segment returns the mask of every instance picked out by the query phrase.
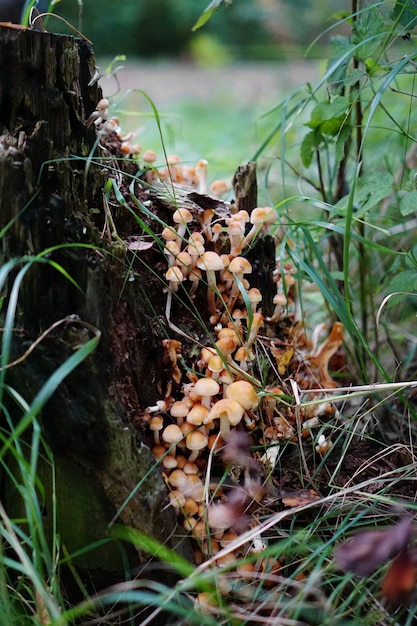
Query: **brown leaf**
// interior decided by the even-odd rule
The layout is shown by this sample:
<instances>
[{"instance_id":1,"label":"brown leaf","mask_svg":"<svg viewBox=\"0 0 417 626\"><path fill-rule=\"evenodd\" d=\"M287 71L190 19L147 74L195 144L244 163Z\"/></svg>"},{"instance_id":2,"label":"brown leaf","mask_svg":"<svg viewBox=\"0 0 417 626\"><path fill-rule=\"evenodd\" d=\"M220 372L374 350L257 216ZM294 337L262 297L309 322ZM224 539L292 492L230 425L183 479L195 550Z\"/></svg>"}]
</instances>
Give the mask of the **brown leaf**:
<instances>
[{"instance_id":1,"label":"brown leaf","mask_svg":"<svg viewBox=\"0 0 417 626\"><path fill-rule=\"evenodd\" d=\"M312 503L320 499L320 497L317 493L312 490L295 490L292 492L281 492L281 498L284 505L288 507L294 507L301 506L307 504Z\"/></svg>"}]
</instances>

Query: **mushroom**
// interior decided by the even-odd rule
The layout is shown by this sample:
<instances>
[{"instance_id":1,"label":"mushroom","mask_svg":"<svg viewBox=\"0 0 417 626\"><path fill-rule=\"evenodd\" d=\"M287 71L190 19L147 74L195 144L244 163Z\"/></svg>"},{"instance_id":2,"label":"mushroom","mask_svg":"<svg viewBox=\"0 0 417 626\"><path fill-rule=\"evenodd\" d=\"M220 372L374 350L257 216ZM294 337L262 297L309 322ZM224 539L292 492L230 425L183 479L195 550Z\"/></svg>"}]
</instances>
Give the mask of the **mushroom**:
<instances>
[{"instance_id":1,"label":"mushroom","mask_svg":"<svg viewBox=\"0 0 417 626\"><path fill-rule=\"evenodd\" d=\"M168 267L171 267L175 265L177 255L178 255L180 251L180 247L178 244L176 240L168 240L164 248L164 253L167 257L168 263Z\"/></svg>"},{"instance_id":2,"label":"mushroom","mask_svg":"<svg viewBox=\"0 0 417 626\"><path fill-rule=\"evenodd\" d=\"M253 385L248 381L240 380L232 383L226 388L226 397L234 400L240 404L245 410L253 410L259 405L259 398Z\"/></svg>"},{"instance_id":3,"label":"mushroom","mask_svg":"<svg viewBox=\"0 0 417 626\"><path fill-rule=\"evenodd\" d=\"M170 486L172 486L177 489L184 494L189 486L189 480L187 475L182 471L184 470L174 469L170 474L168 478L168 482Z\"/></svg>"},{"instance_id":4,"label":"mushroom","mask_svg":"<svg viewBox=\"0 0 417 626\"><path fill-rule=\"evenodd\" d=\"M247 339L246 346L249 349L255 340L263 323L264 318L261 312L255 312L253 315L249 335Z\"/></svg>"},{"instance_id":5,"label":"mushroom","mask_svg":"<svg viewBox=\"0 0 417 626\"><path fill-rule=\"evenodd\" d=\"M175 457L177 443L178 444L183 438L183 434L181 428L176 424L169 424L164 430L162 434L162 438L165 443L169 444L170 448L172 447L172 453Z\"/></svg>"},{"instance_id":6,"label":"mushroom","mask_svg":"<svg viewBox=\"0 0 417 626\"><path fill-rule=\"evenodd\" d=\"M188 413L186 417L186 421L190 424L196 426L202 426L209 412L209 409L205 406L201 404L197 403L192 408Z\"/></svg>"},{"instance_id":7,"label":"mushroom","mask_svg":"<svg viewBox=\"0 0 417 626\"><path fill-rule=\"evenodd\" d=\"M211 221L215 213L214 209L205 209L200 217L200 221L202 228L202 232L206 234L206 239L208 242L212 240Z\"/></svg>"},{"instance_id":8,"label":"mushroom","mask_svg":"<svg viewBox=\"0 0 417 626\"><path fill-rule=\"evenodd\" d=\"M191 268L191 261L192 263L191 255L186 251L183 251L179 252L176 258L176 262L177 264L180 268L185 278L189 277L189 275Z\"/></svg>"},{"instance_id":9,"label":"mushroom","mask_svg":"<svg viewBox=\"0 0 417 626\"><path fill-rule=\"evenodd\" d=\"M227 229L227 233L230 241L230 252L231 256L236 257L240 255L242 251L242 246L244 238L244 231L245 225L240 221L233 218L226 218Z\"/></svg>"},{"instance_id":10,"label":"mushroom","mask_svg":"<svg viewBox=\"0 0 417 626\"><path fill-rule=\"evenodd\" d=\"M201 378L196 382L192 391L191 396L196 396L201 399L201 404L210 410L210 402L212 397L217 395L220 391L220 387L217 381L209 377Z\"/></svg>"},{"instance_id":11,"label":"mushroom","mask_svg":"<svg viewBox=\"0 0 417 626\"><path fill-rule=\"evenodd\" d=\"M197 163L195 168L198 175L198 185L197 189L198 193L203 194L207 194L207 171L208 161L204 159L200 159Z\"/></svg>"},{"instance_id":12,"label":"mushroom","mask_svg":"<svg viewBox=\"0 0 417 626\"><path fill-rule=\"evenodd\" d=\"M178 266L169 267L164 277L169 281L169 289L174 292L178 291L179 284L184 281L184 276L181 270Z\"/></svg>"},{"instance_id":13,"label":"mushroom","mask_svg":"<svg viewBox=\"0 0 417 626\"><path fill-rule=\"evenodd\" d=\"M252 267L249 261L245 257L237 256L232 259L227 269L232 273L234 277L234 281L227 302L227 307L230 314L232 313L234 306L240 292L240 288L239 284L243 279L244 274L252 273Z\"/></svg>"},{"instance_id":14,"label":"mushroom","mask_svg":"<svg viewBox=\"0 0 417 626\"><path fill-rule=\"evenodd\" d=\"M219 255L213 251L206 251L201 255L196 264L199 269L206 271L208 284L207 301L207 307L210 315L214 315L216 312L216 304L215 297L218 290L216 282L216 276L215 272L224 269L224 264Z\"/></svg>"},{"instance_id":15,"label":"mushroom","mask_svg":"<svg viewBox=\"0 0 417 626\"><path fill-rule=\"evenodd\" d=\"M251 229L246 236L242 244L242 249L246 248L252 240L257 232L263 227L276 222L276 215L275 210L271 207L256 207L251 213L250 217L250 221L252 225Z\"/></svg>"},{"instance_id":16,"label":"mushroom","mask_svg":"<svg viewBox=\"0 0 417 626\"><path fill-rule=\"evenodd\" d=\"M208 362L207 367L207 372L211 374L212 379L217 379L218 376L222 370L224 366L224 364L222 358L217 354L212 356Z\"/></svg>"},{"instance_id":17,"label":"mushroom","mask_svg":"<svg viewBox=\"0 0 417 626\"><path fill-rule=\"evenodd\" d=\"M163 427L163 419L162 415L154 415L149 421L149 428L153 431L155 444L160 446L160 439L159 434Z\"/></svg>"},{"instance_id":18,"label":"mushroom","mask_svg":"<svg viewBox=\"0 0 417 626\"><path fill-rule=\"evenodd\" d=\"M175 401L172 405L170 409L170 415L175 418L178 426L182 423L189 412L189 408L185 402L178 400L180 401Z\"/></svg>"},{"instance_id":19,"label":"mushroom","mask_svg":"<svg viewBox=\"0 0 417 626\"><path fill-rule=\"evenodd\" d=\"M257 307L262 300L262 295L259 289L254 287L247 291L247 295L251 305L252 312L255 313L257 308Z\"/></svg>"},{"instance_id":20,"label":"mushroom","mask_svg":"<svg viewBox=\"0 0 417 626\"><path fill-rule=\"evenodd\" d=\"M171 367L171 375L175 382L179 384L181 380L182 376L181 370L179 370L177 363L178 357L181 353L182 345L180 341L168 339L163 339L162 344L164 351L163 360L164 364L169 364Z\"/></svg>"},{"instance_id":21,"label":"mushroom","mask_svg":"<svg viewBox=\"0 0 417 626\"><path fill-rule=\"evenodd\" d=\"M86 121L86 126L90 126L93 121L95 125L99 125L102 122L108 118L109 101L105 98L101 98L97 104L95 111L92 112Z\"/></svg>"},{"instance_id":22,"label":"mushroom","mask_svg":"<svg viewBox=\"0 0 417 626\"><path fill-rule=\"evenodd\" d=\"M287 299L284 293L277 293L273 299L273 303L275 306L272 316L266 318L266 323L273 323L278 322L282 315L284 308L287 304Z\"/></svg>"},{"instance_id":23,"label":"mushroom","mask_svg":"<svg viewBox=\"0 0 417 626\"><path fill-rule=\"evenodd\" d=\"M194 430L187 435L186 440L186 446L191 452L189 458L189 462L194 462L197 458L201 449L207 447L208 439L206 434L199 430Z\"/></svg>"},{"instance_id":24,"label":"mushroom","mask_svg":"<svg viewBox=\"0 0 417 626\"><path fill-rule=\"evenodd\" d=\"M186 232L187 226L193 220L193 216L189 210L185 208L178 208L173 215L173 219L174 223L178 225L177 228L177 244L181 247L182 240L183 240Z\"/></svg>"},{"instance_id":25,"label":"mushroom","mask_svg":"<svg viewBox=\"0 0 417 626\"><path fill-rule=\"evenodd\" d=\"M324 434L320 434L317 440L317 443L315 447L315 451L321 456L323 456L333 447L333 443L330 438L326 438Z\"/></svg>"},{"instance_id":26,"label":"mushroom","mask_svg":"<svg viewBox=\"0 0 417 626\"><path fill-rule=\"evenodd\" d=\"M221 179L217 179L211 183L210 189L213 195L217 198L221 198L221 196L228 192L230 187L229 186L229 185L225 180Z\"/></svg>"},{"instance_id":27,"label":"mushroom","mask_svg":"<svg viewBox=\"0 0 417 626\"><path fill-rule=\"evenodd\" d=\"M181 170L178 166L181 162L181 158L175 154L171 154L173 155L168 155L166 160L167 166L166 174L170 179L172 183L182 183L182 175Z\"/></svg>"},{"instance_id":28,"label":"mushroom","mask_svg":"<svg viewBox=\"0 0 417 626\"><path fill-rule=\"evenodd\" d=\"M195 267L190 270L190 272L188 276L188 280L192 283L190 288L189 293L190 298L193 298L197 290L199 284L202 277L202 273L200 269L196 267Z\"/></svg>"},{"instance_id":29,"label":"mushroom","mask_svg":"<svg viewBox=\"0 0 417 626\"><path fill-rule=\"evenodd\" d=\"M216 419L220 419L220 434L223 439L226 439L230 432L230 426L236 426L242 419L244 412L244 407L232 398L224 398L217 401L211 408L204 423L208 424Z\"/></svg>"}]
</instances>

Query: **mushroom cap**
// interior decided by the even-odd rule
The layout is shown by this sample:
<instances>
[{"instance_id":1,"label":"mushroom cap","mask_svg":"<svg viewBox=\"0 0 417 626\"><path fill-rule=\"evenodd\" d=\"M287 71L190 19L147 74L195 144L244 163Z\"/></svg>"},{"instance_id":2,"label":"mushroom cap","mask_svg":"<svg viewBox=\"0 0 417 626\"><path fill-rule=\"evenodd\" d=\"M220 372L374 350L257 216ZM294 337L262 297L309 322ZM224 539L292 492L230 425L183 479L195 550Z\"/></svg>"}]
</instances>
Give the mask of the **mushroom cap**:
<instances>
[{"instance_id":1,"label":"mushroom cap","mask_svg":"<svg viewBox=\"0 0 417 626\"><path fill-rule=\"evenodd\" d=\"M198 268L208 271L218 271L224 269L224 264L219 254L213 251L205 251L196 262Z\"/></svg>"},{"instance_id":2,"label":"mushroom cap","mask_svg":"<svg viewBox=\"0 0 417 626\"><path fill-rule=\"evenodd\" d=\"M216 341L215 345L216 345L220 353L225 356L231 355L235 350L237 346L233 337L227 336L226 337L222 337Z\"/></svg>"},{"instance_id":3,"label":"mushroom cap","mask_svg":"<svg viewBox=\"0 0 417 626\"><path fill-rule=\"evenodd\" d=\"M189 424L196 426L201 426L204 422L204 421L208 414L209 410L204 405L200 404L195 404L191 410L187 413L186 420Z\"/></svg>"},{"instance_id":4,"label":"mushroom cap","mask_svg":"<svg viewBox=\"0 0 417 626\"><path fill-rule=\"evenodd\" d=\"M96 106L96 110L99 111L103 111L109 108L109 103L108 99L104 98L103 98L101 99L100 99Z\"/></svg>"},{"instance_id":5,"label":"mushroom cap","mask_svg":"<svg viewBox=\"0 0 417 626\"><path fill-rule=\"evenodd\" d=\"M249 299L251 303L253 303L257 304L262 301L262 294L258 288L252 287L252 288L248 290L247 294Z\"/></svg>"},{"instance_id":6,"label":"mushroom cap","mask_svg":"<svg viewBox=\"0 0 417 626\"><path fill-rule=\"evenodd\" d=\"M250 222L255 225L256 224L266 223L270 224L276 222L276 215L275 211L273 207L256 207L251 213L250 218Z\"/></svg>"},{"instance_id":7,"label":"mushroom cap","mask_svg":"<svg viewBox=\"0 0 417 626\"><path fill-rule=\"evenodd\" d=\"M228 269L232 274L245 274L252 273L252 266L246 258L241 256L237 256L231 260Z\"/></svg>"},{"instance_id":8,"label":"mushroom cap","mask_svg":"<svg viewBox=\"0 0 417 626\"><path fill-rule=\"evenodd\" d=\"M158 431L162 429L163 427L163 417L160 415L155 415L150 419L149 424L149 428L153 431Z\"/></svg>"},{"instance_id":9,"label":"mushroom cap","mask_svg":"<svg viewBox=\"0 0 417 626\"><path fill-rule=\"evenodd\" d=\"M211 408L207 416L205 423L209 423L217 419L227 418L231 426L236 426L241 421L244 411L243 406L233 399L228 398L224 398L217 401Z\"/></svg>"},{"instance_id":10,"label":"mushroom cap","mask_svg":"<svg viewBox=\"0 0 417 626\"><path fill-rule=\"evenodd\" d=\"M227 192L230 188L228 183L225 180L221 179L217 179L212 182L212 183L210 187L211 192L218 196L220 196Z\"/></svg>"},{"instance_id":11,"label":"mushroom cap","mask_svg":"<svg viewBox=\"0 0 417 626\"><path fill-rule=\"evenodd\" d=\"M235 360L240 362L241 361L246 361L250 359L250 355L248 350L246 346L241 346L236 352L234 356Z\"/></svg>"},{"instance_id":12,"label":"mushroom cap","mask_svg":"<svg viewBox=\"0 0 417 626\"><path fill-rule=\"evenodd\" d=\"M175 211L173 215L173 219L174 223L179 224L183 224L188 223L192 221L193 217L191 213L188 209L184 208L180 208Z\"/></svg>"},{"instance_id":13,"label":"mushroom cap","mask_svg":"<svg viewBox=\"0 0 417 626\"><path fill-rule=\"evenodd\" d=\"M245 210L239 210L238 212L233 215L233 219L236 220L243 222L245 224L250 221L250 217L247 211Z\"/></svg>"},{"instance_id":14,"label":"mushroom cap","mask_svg":"<svg viewBox=\"0 0 417 626\"><path fill-rule=\"evenodd\" d=\"M176 241L177 237L177 233L176 233L175 229L167 226L163 229L161 234L162 238L166 241Z\"/></svg>"},{"instance_id":15,"label":"mushroom cap","mask_svg":"<svg viewBox=\"0 0 417 626\"><path fill-rule=\"evenodd\" d=\"M188 476L182 471L184 470L174 469L170 474L168 478L168 483L183 492L188 486L189 481L188 480Z\"/></svg>"},{"instance_id":16,"label":"mushroom cap","mask_svg":"<svg viewBox=\"0 0 417 626\"><path fill-rule=\"evenodd\" d=\"M193 393L200 397L210 397L218 394L220 390L220 387L217 381L212 378L206 377L204 378L200 378L195 384L193 389Z\"/></svg>"},{"instance_id":17,"label":"mushroom cap","mask_svg":"<svg viewBox=\"0 0 417 626\"><path fill-rule=\"evenodd\" d=\"M215 353L209 360L207 364L207 369L211 372L215 374L223 370L224 365L223 361L219 355Z\"/></svg>"},{"instance_id":18,"label":"mushroom cap","mask_svg":"<svg viewBox=\"0 0 417 626\"><path fill-rule=\"evenodd\" d=\"M175 256L179 254L180 250L180 246L178 244L176 240L168 240L166 244L165 243L164 252L166 254L171 254Z\"/></svg>"},{"instance_id":19,"label":"mushroom cap","mask_svg":"<svg viewBox=\"0 0 417 626\"><path fill-rule=\"evenodd\" d=\"M156 161L157 157L156 153L152 150L147 150L143 153L142 158L142 160L147 163L152 163Z\"/></svg>"},{"instance_id":20,"label":"mushroom cap","mask_svg":"<svg viewBox=\"0 0 417 626\"><path fill-rule=\"evenodd\" d=\"M227 388L226 391L226 397L234 400L240 404L245 410L255 409L259 403L259 398L253 386L250 382L243 380L232 382Z\"/></svg>"},{"instance_id":21,"label":"mushroom cap","mask_svg":"<svg viewBox=\"0 0 417 626\"><path fill-rule=\"evenodd\" d=\"M200 450L207 446L208 441L208 437L202 432L198 430L194 430L188 434L186 438L186 446L189 450L193 451Z\"/></svg>"},{"instance_id":22,"label":"mushroom cap","mask_svg":"<svg viewBox=\"0 0 417 626\"><path fill-rule=\"evenodd\" d=\"M183 439L183 434L179 426L175 424L169 424L164 430L162 434L162 439L167 443L172 444L176 444Z\"/></svg>"},{"instance_id":23,"label":"mushroom cap","mask_svg":"<svg viewBox=\"0 0 417 626\"><path fill-rule=\"evenodd\" d=\"M170 408L170 415L175 418L182 418L186 417L189 411L189 408L186 403L180 400L174 402Z\"/></svg>"},{"instance_id":24,"label":"mushroom cap","mask_svg":"<svg viewBox=\"0 0 417 626\"><path fill-rule=\"evenodd\" d=\"M284 293L278 293L274 296L273 300L273 304L276 304L284 306L287 304L287 299Z\"/></svg>"},{"instance_id":25,"label":"mushroom cap","mask_svg":"<svg viewBox=\"0 0 417 626\"><path fill-rule=\"evenodd\" d=\"M169 282L174 283L179 283L183 281L184 280L184 276L181 270L178 266L171 266L167 271L165 275L165 277Z\"/></svg>"}]
</instances>

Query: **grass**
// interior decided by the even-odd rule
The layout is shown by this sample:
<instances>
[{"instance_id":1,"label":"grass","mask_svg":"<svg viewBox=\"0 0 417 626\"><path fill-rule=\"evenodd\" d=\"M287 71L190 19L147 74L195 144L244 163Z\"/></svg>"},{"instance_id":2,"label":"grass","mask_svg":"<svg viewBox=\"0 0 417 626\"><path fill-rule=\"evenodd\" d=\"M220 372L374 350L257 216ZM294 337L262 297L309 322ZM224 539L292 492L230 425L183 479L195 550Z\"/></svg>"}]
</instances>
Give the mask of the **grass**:
<instances>
[{"instance_id":1,"label":"grass","mask_svg":"<svg viewBox=\"0 0 417 626\"><path fill-rule=\"evenodd\" d=\"M320 625L411 625L415 622L417 609L413 602L416 571L412 562L410 590L400 576L397 589L389 577L390 559L382 560L366 578L338 566L333 556L338 545L365 529L390 529L400 516L415 517L415 411L412 388L417 384L407 350L415 351L415 283L409 282L416 268L414 225L406 195L414 192L414 90L414 72L404 76L404 70L414 67L415 51L404 58L386 43L386 26L373 30L379 19L369 8L358 10L364 32L349 54L351 74L344 74L346 51L332 59L320 84L289 97L261 120L266 133L242 143L241 126L252 125L252 109L242 107L238 116L232 102L220 100L222 128L217 136L212 129L219 117L212 107L180 106L181 118L163 116L148 102L158 133L142 143L162 154L161 135L166 152L176 151L192 162L206 155L220 176L253 153L265 159L259 173L264 197L276 208L280 229L271 227L268 234L276 237L278 270L294 266L297 288L292 291L295 307L283 316L272 337L294 346L295 358L280 371L280 363L267 352L270 338L260 335L252 345L255 355L246 378L254 380L263 403L247 457L261 466L262 498L252 494L240 516L247 520L233 540L214 551L218 539L209 522L209 508L225 502L208 486L216 479L218 489L226 489L240 467L220 463L213 452L207 453L203 470L206 537L193 539L201 558L193 565L139 530L111 525L111 537L131 543L149 554L149 564L164 572L156 581L145 575L130 579L71 605L63 596L60 581L61 548L58 535L45 537L42 520L42 493L49 488L55 496L54 460L42 438L38 420L42 407L63 379L96 347L97 334L56 371L30 404L6 384L5 372L11 361L11 343L18 307L18 294L25 274L33 262L48 262L45 258L19 259L0 268L0 286L18 268L5 316L1 357L0 392L7 425L1 434L0 462L20 498L23 513L14 519L0 506L2 549L0 556L0 609L8 624L163 624L276 624L285 626ZM332 390L315 389L313 331L322 322L344 324L346 339ZM139 229L162 250L160 217L155 231L150 230L151 211L138 192L134 175L121 192L114 179L106 188L107 197L131 210ZM200 327L199 338L214 341L209 322L182 286L174 298L173 323L189 322ZM293 427L291 436L266 439L268 395L280 400L272 412L274 424L284 419ZM51 467L52 485L42 485L37 474L40 457ZM255 317L240 279L239 288L248 311L246 332L248 336ZM128 267L138 278L145 262L133 252ZM9 396L19 412L19 420L10 419L4 397ZM191 373L195 362L192 354L181 357L181 367ZM315 450L321 435L333 444L321 454ZM292 341L290 329L296 329L295 308L304 330ZM267 388L272 376L285 394L281 397ZM192 129L189 140L178 139L181 123ZM269 448L276 460L270 466L261 459ZM371 46L375 38L385 41L384 51ZM336 74L344 92L331 91ZM165 584L167 574L174 573L175 583ZM115 110L128 110L125 100ZM360 57L366 44L368 57ZM238 474L236 492L243 480Z\"/></svg>"}]
</instances>

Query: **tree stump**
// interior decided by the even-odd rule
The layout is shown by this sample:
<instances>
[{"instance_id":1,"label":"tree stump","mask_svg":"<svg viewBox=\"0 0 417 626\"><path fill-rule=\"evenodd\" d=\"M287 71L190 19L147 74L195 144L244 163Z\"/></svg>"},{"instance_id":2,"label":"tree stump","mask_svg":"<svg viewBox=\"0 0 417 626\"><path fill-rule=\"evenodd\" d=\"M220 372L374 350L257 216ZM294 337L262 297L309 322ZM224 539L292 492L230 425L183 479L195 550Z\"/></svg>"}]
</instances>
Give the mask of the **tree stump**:
<instances>
[{"instance_id":1,"label":"tree stump","mask_svg":"<svg viewBox=\"0 0 417 626\"><path fill-rule=\"evenodd\" d=\"M0 29L0 227L5 230L0 240L1 262L35 255L49 249L48 258L66 270L72 282L48 264L35 263L24 279L19 295L19 330L13 340L12 359L20 356L46 329L59 320L65 320L43 340L23 362L9 370L6 381L29 402L63 361L85 340L86 324L101 331L99 348L65 379L42 412L42 427L54 454L56 467L58 532L70 553L104 537L111 520L142 530L188 556L187 544L177 538L175 513L167 506L166 488L148 447L142 444L131 427L140 409L154 402L156 381L160 380L161 339L165 336L154 318L163 312L160 284L146 267L153 267L151 258L137 281L127 282L123 251L100 237L104 222L103 201L104 170L94 157L98 141L93 127L84 123L103 94L94 79L95 61L90 45L82 39L2 25ZM79 566L121 574L123 562L118 548L107 545L76 559ZM21 503L4 475L2 499L11 516L19 516ZM40 473L46 490L45 526L52 528L50 468L41 464ZM136 221L122 212L114 218L137 229ZM144 556L139 552L130 553L131 567L137 566ZM7 287L6 301L12 287L13 275Z\"/></svg>"}]
</instances>

